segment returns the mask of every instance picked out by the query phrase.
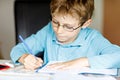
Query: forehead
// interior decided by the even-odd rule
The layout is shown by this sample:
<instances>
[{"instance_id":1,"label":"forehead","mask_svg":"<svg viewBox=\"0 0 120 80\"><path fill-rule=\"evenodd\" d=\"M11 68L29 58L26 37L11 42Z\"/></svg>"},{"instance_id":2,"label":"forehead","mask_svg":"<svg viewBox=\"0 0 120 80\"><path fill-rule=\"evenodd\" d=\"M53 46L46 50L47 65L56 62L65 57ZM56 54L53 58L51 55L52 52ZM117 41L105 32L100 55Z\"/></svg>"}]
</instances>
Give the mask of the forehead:
<instances>
[{"instance_id":1,"label":"forehead","mask_svg":"<svg viewBox=\"0 0 120 80\"><path fill-rule=\"evenodd\" d=\"M54 15L53 18L54 19L62 23L74 24L78 24L79 22L79 20L72 16L68 14L67 15L63 15L57 14L58 15Z\"/></svg>"}]
</instances>

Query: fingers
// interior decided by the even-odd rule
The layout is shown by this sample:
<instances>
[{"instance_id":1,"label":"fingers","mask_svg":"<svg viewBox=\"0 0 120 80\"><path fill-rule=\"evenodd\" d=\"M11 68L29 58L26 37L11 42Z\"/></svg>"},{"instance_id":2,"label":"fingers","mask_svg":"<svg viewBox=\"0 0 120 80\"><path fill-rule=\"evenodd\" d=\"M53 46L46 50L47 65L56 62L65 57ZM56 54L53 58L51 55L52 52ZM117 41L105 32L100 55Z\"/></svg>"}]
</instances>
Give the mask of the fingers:
<instances>
[{"instance_id":1,"label":"fingers","mask_svg":"<svg viewBox=\"0 0 120 80\"><path fill-rule=\"evenodd\" d=\"M40 58L36 57L37 60L35 64L38 65L42 66L43 62L44 61Z\"/></svg>"},{"instance_id":2,"label":"fingers","mask_svg":"<svg viewBox=\"0 0 120 80\"><path fill-rule=\"evenodd\" d=\"M42 66L43 62L44 61L40 58L36 57L32 55L28 55L24 60L24 63L23 63L26 69L34 70L35 69L41 66Z\"/></svg>"}]
</instances>

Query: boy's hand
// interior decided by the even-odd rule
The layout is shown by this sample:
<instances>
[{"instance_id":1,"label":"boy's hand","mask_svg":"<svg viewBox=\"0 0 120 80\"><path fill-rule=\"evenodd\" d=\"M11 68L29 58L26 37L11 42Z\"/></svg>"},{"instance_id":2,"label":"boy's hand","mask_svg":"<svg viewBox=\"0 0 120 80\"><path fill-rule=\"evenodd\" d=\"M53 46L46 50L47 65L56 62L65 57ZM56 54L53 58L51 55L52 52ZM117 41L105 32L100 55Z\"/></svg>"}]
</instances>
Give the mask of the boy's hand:
<instances>
[{"instance_id":1,"label":"boy's hand","mask_svg":"<svg viewBox=\"0 0 120 80\"><path fill-rule=\"evenodd\" d=\"M19 60L19 62L23 64L26 69L34 70L35 69L41 66L42 66L43 62L44 61L40 58L34 56L30 54L24 54Z\"/></svg>"},{"instance_id":2,"label":"boy's hand","mask_svg":"<svg viewBox=\"0 0 120 80\"><path fill-rule=\"evenodd\" d=\"M88 60L87 58L81 58L77 59L65 62L60 62L48 65L47 68L61 70L65 70L76 69L80 69L84 67L89 67Z\"/></svg>"}]
</instances>

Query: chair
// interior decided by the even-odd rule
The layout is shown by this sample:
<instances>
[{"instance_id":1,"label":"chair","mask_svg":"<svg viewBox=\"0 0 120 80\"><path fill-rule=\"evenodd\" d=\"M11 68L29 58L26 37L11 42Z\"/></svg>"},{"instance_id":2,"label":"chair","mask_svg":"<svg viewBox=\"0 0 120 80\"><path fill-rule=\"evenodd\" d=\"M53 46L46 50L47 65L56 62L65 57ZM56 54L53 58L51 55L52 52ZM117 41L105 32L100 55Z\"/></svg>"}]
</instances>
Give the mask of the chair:
<instances>
[{"instance_id":1,"label":"chair","mask_svg":"<svg viewBox=\"0 0 120 80\"><path fill-rule=\"evenodd\" d=\"M34 33L35 33L40 29L46 25L49 21L50 17L50 10L49 8L50 0L15 0L14 4L14 8L15 22L15 26L16 40L16 44L20 42L18 36L18 35L22 35L24 39L25 38L29 36ZM41 55L37 55L40 56L41 58Z\"/></svg>"}]
</instances>

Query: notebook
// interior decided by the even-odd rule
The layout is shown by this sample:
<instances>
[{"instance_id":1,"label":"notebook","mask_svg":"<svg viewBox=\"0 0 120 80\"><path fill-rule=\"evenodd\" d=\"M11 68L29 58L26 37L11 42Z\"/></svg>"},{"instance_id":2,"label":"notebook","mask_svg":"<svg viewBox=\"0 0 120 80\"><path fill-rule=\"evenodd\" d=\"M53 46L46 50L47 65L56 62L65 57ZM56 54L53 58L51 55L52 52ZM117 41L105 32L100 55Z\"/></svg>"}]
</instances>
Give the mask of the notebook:
<instances>
[{"instance_id":1,"label":"notebook","mask_svg":"<svg viewBox=\"0 0 120 80\"><path fill-rule=\"evenodd\" d=\"M89 74L102 75L108 75L117 76L118 74L118 69L92 69L87 67L79 69L78 71L78 69L70 70L61 70L49 69L45 67L50 64L56 63L56 61L52 61L52 62L47 63L44 67L38 70L38 72L43 73L54 74L59 73L63 73L76 74Z\"/></svg>"}]
</instances>

